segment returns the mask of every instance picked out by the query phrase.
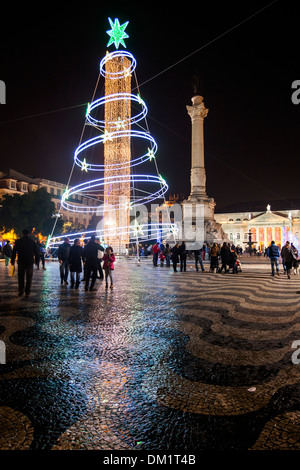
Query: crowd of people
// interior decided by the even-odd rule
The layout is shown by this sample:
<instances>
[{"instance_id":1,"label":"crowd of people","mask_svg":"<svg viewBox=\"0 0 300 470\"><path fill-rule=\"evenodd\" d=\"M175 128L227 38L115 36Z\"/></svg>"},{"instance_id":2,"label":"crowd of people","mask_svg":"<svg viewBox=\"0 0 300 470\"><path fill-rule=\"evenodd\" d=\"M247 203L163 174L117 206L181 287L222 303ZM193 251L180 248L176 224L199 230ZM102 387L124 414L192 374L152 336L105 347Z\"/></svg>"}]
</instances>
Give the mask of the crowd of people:
<instances>
[{"instance_id":1,"label":"crowd of people","mask_svg":"<svg viewBox=\"0 0 300 470\"><path fill-rule=\"evenodd\" d=\"M104 249L99 240L93 234L90 239L85 241L84 247L82 247L79 239L75 239L72 245L67 237L58 250L59 269L61 284L68 285L70 276L70 286L78 289L80 282L85 282L85 290L90 291L94 290L94 286L97 278L105 280L106 289L110 280L110 288L113 289L113 275L115 255L111 246ZM17 240L12 248L8 240L2 250L5 260L5 267L8 268L10 264L14 269L16 258L18 265L18 295L28 297L31 291L34 263L38 270L41 262L45 271L45 258L46 248L44 244L31 238L28 230L24 228L22 237ZM80 278L83 271L83 279Z\"/></svg>"},{"instance_id":2,"label":"crowd of people","mask_svg":"<svg viewBox=\"0 0 300 470\"><path fill-rule=\"evenodd\" d=\"M180 242L176 243L171 249L169 244L163 245L158 242L152 247L153 259L153 265L158 267L158 262L160 262L160 266L164 266L164 262L166 262L166 266L170 267L172 262L174 272L177 272L177 265L180 266L180 271L186 271L187 258L193 258L194 260L196 272L199 272L199 267L203 273L205 271L203 262L207 254L210 264L210 272L222 272L223 268L226 273L231 269L233 273L238 272L238 267L240 263L237 257L239 250L235 246L225 242L222 246L214 242L211 246L204 244L200 249L187 250L185 241Z\"/></svg>"},{"instance_id":3,"label":"crowd of people","mask_svg":"<svg viewBox=\"0 0 300 470\"><path fill-rule=\"evenodd\" d=\"M238 257L242 252L241 248L229 243L225 242L221 245L216 243L209 245L205 244L199 249L188 251L183 240L181 243L176 243L171 249L169 244L163 245L158 242L152 247L153 265L157 267L158 263L162 266L170 267L172 262L174 272L177 272L177 266L180 265L180 271L186 271L186 265L187 257L194 259L196 272L198 272L200 267L203 273L205 271L203 263L207 254L209 262L209 271L216 273L227 273L231 272L235 274L241 271L241 263ZM289 279L293 268L295 274L299 274L300 268L300 259L298 250L291 242L287 241L282 249L272 241L269 247L266 248L265 255L271 260L271 275L279 274L279 260L282 259L283 272Z\"/></svg>"},{"instance_id":4,"label":"crowd of people","mask_svg":"<svg viewBox=\"0 0 300 470\"><path fill-rule=\"evenodd\" d=\"M75 239L72 246L68 237L60 246L57 253L61 284L68 285L70 279L70 287L78 289L80 283L85 281L85 290L93 291L97 279L105 280L105 288L113 288L114 284L113 278L115 255L111 246L105 248L93 234L89 239L84 240L84 247L79 239ZM221 245L214 242L211 246L204 244L201 248L188 251L185 242L177 243L172 247L168 244L164 245L157 241L152 247L153 267L161 266L172 267L175 272L187 270L187 258L193 257L196 271L205 272L204 262L207 253L209 261L209 271L214 273L229 272L236 273L242 269L238 256L240 252L239 248L226 242ZM36 243L29 235L29 231L25 229L22 237L17 240L12 248L8 240L1 249L5 259L5 267L9 268L9 262L14 268L16 256L18 260L18 278L19 296L29 296L31 289L34 262L39 270L40 262L45 271L45 258L46 248L44 244L37 239ZM300 262L298 250L288 240L281 249L273 240L265 252L271 263L271 275L279 274L279 261L281 257L284 272L290 280L291 269L298 275Z\"/></svg>"},{"instance_id":5,"label":"crowd of people","mask_svg":"<svg viewBox=\"0 0 300 470\"><path fill-rule=\"evenodd\" d=\"M70 271L71 283L71 287L78 288L81 281L80 276L83 271L83 277L82 281L85 282L85 291L94 290L96 279L104 279L103 270L105 274L105 287L108 288L108 283L110 280L110 288L113 288L113 276L115 257L112 246L110 246L105 249L96 236L92 235L89 240L84 240L84 247L81 246L80 239L75 239L72 247L69 238L66 238L63 244L61 244L58 250L58 258L60 265L60 274L61 284L68 285L68 276Z\"/></svg>"}]
</instances>

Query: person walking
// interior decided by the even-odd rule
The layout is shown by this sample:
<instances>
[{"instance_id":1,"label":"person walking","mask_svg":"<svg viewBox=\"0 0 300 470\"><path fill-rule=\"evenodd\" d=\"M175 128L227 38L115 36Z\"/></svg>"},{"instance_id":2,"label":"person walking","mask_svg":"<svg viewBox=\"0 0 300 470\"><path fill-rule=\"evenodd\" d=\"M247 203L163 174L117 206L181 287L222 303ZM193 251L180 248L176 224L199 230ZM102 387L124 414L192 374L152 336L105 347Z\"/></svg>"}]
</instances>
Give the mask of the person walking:
<instances>
[{"instance_id":1,"label":"person walking","mask_svg":"<svg viewBox=\"0 0 300 470\"><path fill-rule=\"evenodd\" d=\"M100 246L100 250L98 250L98 251L97 259L98 257L97 265L97 274L99 274L100 275L96 277L99 279L104 279L103 269L102 268L102 264L104 253L105 251L103 246L101 245L99 237L98 239L97 237L96 241L99 245Z\"/></svg>"},{"instance_id":2,"label":"person walking","mask_svg":"<svg viewBox=\"0 0 300 470\"><path fill-rule=\"evenodd\" d=\"M205 261L207 249L207 245L204 243L202 247L202 260Z\"/></svg>"},{"instance_id":3,"label":"person walking","mask_svg":"<svg viewBox=\"0 0 300 470\"><path fill-rule=\"evenodd\" d=\"M98 251L101 249L99 243L96 243L95 239L95 235L92 235L89 241L84 248L85 273L85 291L91 290L90 291L94 290L94 286L97 278L98 260ZM89 287L90 277L91 279L91 284Z\"/></svg>"},{"instance_id":4,"label":"person walking","mask_svg":"<svg viewBox=\"0 0 300 470\"><path fill-rule=\"evenodd\" d=\"M224 242L221 248L220 253L222 264L220 269L219 272L223 272L222 271L224 267L224 272L227 273L229 272L230 258L230 250L229 245L225 242Z\"/></svg>"},{"instance_id":5,"label":"person walking","mask_svg":"<svg viewBox=\"0 0 300 470\"><path fill-rule=\"evenodd\" d=\"M6 240L6 244L4 246L2 250L5 260L5 267L8 268L9 262L11 258L12 254L12 249L10 244L8 240Z\"/></svg>"},{"instance_id":6,"label":"person walking","mask_svg":"<svg viewBox=\"0 0 300 470\"><path fill-rule=\"evenodd\" d=\"M110 288L112 289L114 285L113 282L113 274L114 268L115 256L113 252L113 248L111 247L107 247L105 253L103 257L103 266L105 273L106 290L108 287L108 278L110 278Z\"/></svg>"},{"instance_id":7,"label":"person walking","mask_svg":"<svg viewBox=\"0 0 300 470\"><path fill-rule=\"evenodd\" d=\"M22 231L23 236L16 241L12 251L11 264L14 266L16 255L18 255L18 287L19 291L17 295L22 296L24 292L24 284L25 286L25 295L26 297L30 296L33 274L33 263L37 264L38 256L39 255L37 246L35 242L29 237L29 230L25 229ZM25 277L26 279L26 285L25 282Z\"/></svg>"},{"instance_id":8,"label":"person walking","mask_svg":"<svg viewBox=\"0 0 300 470\"><path fill-rule=\"evenodd\" d=\"M45 258L46 248L44 243L42 242L37 241L37 246L39 251L39 255L37 265L37 269L39 269L40 260L42 262L42 266L43 270L46 270L45 265Z\"/></svg>"},{"instance_id":9,"label":"person walking","mask_svg":"<svg viewBox=\"0 0 300 470\"><path fill-rule=\"evenodd\" d=\"M234 246L232 246L229 253L230 257L229 268L232 268L232 273L235 274L238 272L237 269L237 256L236 251Z\"/></svg>"},{"instance_id":10,"label":"person walking","mask_svg":"<svg viewBox=\"0 0 300 470\"><path fill-rule=\"evenodd\" d=\"M218 259L219 251L218 247L216 243L213 243L213 244L210 251L210 271L216 273L218 268Z\"/></svg>"},{"instance_id":11,"label":"person walking","mask_svg":"<svg viewBox=\"0 0 300 470\"><path fill-rule=\"evenodd\" d=\"M283 260L285 266L288 279L290 279L290 274L294 259L295 259L294 253L292 249L289 241L287 241L285 245L283 247L281 251L281 256Z\"/></svg>"},{"instance_id":12,"label":"person walking","mask_svg":"<svg viewBox=\"0 0 300 470\"><path fill-rule=\"evenodd\" d=\"M295 276L298 272L299 268L299 254L297 249L293 243L291 243L291 250L292 248L294 258L292 266L294 271Z\"/></svg>"},{"instance_id":13,"label":"person walking","mask_svg":"<svg viewBox=\"0 0 300 470\"><path fill-rule=\"evenodd\" d=\"M75 284L75 289L78 289L80 282L80 274L82 271L82 262L84 262L83 252L83 248L80 244L80 240L79 239L75 239L73 244L70 249L69 254L69 259L68 259L71 278L71 289ZM76 283L74 278L76 272Z\"/></svg>"},{"instance_id":14,"label":"person walking","mask_svg":"<svg viewBox=\"0 0 300 470\"><path fill-rule=\"evenodd\" d=\"M170 267L171 251L169 244L167 242L166 247L164 252L166 263L166 267Z\"/></svg>"},{"instance_id":15,"label":"person walking","mask_svg":"<svg viewBox=\"0 0 300 470\"><path fill-rule=\"evenodd\" d=\"M186 260L187 256L186 245L184 241L183 240L179 248L180 264L180 271L182 272L183 270L186 271Z\"/></svg>"},{"instance_id":16,"label":"person walking","mask_svg":"<svg viewBox=\"0 0 300 470\"><path fill-rule=\"evenodd\" d=\"M83 277L82 281L85 281L86 279L86 266L84 262L83 269ZM84 243L83 250L83 252L85 247L89 241L88 239L84 239L84 240L83 244Z\"/></svg>"},{"instance_id":17,"label":"person walking","mask_svg":"<svg viewBox=\"0 0 300 470\"><path fill-rule=\"evenodd\" d=\"M158 260L158 256L160 251L159 244L159 242L157 242L153 247L152 251L153 253L153 264L156 268L157 266Z\"/></svg>"},{"instance_id":18,"label":"person walking","mask_svg":"<svg viewBox=\"0 0 300 470\"><path fill-rule=\"evenodd\" d=\"M199 262L202 272L205 272L204 265L203 267L203 262L202 249L196 249L195 251L194 249L195 265L196 271L199 272L198 264Z\"/></svg>"},{"instance_id":19,"label":"person walking","mask_svg":"<svg viewBox=\"0 0 300 470\"><path fill-rule=\"evenodd\" d=\"M176 244L171 250L172 255L171 256L172 261L173 265L173 268L174 272L177 272L177 265L179 262L179 252L180 250L179 243L176 243Z\"/></svg>"},{"instance_id":20,"label":"person walking","mask_svg":"<svg viewBox=\"0 0 300 470\"><path fill-rule=\"evenodd\" d=\"M58 255L60 271L61 284L63 284L68 285L69 263L69 254L71 246L70 243L70 239L67 237L62 245L61 244L58 250Z\"/></svg>"},{"instance_id":21,"label":"person walking","mask_svg":"<svg viewBox=\"0 0 300 470\"><path fill-rule=\"evenodd\" d=\"M278 261L281 253L279 247L275 245L275 241L271 241L271 243L269 247L267 249L267 257L269 257L271 262L271 271L272 269L271 275L274 276L275 274L275 269L276 267L276 272L279 277L279 263Z\"/></svg>"}]
</instances>

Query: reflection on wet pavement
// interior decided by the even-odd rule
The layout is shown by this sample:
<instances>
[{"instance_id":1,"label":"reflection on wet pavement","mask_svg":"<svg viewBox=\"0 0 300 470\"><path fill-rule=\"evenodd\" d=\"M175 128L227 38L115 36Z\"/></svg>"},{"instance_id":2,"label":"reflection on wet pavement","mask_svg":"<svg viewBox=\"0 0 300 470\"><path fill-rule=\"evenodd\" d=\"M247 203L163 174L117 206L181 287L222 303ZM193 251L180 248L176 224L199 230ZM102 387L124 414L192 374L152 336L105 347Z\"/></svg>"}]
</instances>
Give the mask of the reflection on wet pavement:
<instances>
[{"instance_id":1,"label":"reflection on wet pavement","mask_svg":"<svg viewBox=\"0 0 300 470\"><path fill-rule=\"evenodd\" d=\"M268 267L264 270L246 269L237 275L226 274L198 273L191 266L185 274L163 267L153 268L150 258L139 265L129 259L116 262L114 289L105 290L103 282L98 279L95 292L85 292L83 284L76 290L60 285L57 262L48 262L46 271L34 271L33 290L29 299L17 297L17 278L9 278L4 263L0 263L1 300L0 339L6 344L6 364L0 365L0 420L1 424L0 449L164 450L245 449L299 449L300 399L300 366L292 363L292 343L300 338L299 301L296 293L299 288L299 275L291 279L271 278Z\"/></svg>"}]
</instances>

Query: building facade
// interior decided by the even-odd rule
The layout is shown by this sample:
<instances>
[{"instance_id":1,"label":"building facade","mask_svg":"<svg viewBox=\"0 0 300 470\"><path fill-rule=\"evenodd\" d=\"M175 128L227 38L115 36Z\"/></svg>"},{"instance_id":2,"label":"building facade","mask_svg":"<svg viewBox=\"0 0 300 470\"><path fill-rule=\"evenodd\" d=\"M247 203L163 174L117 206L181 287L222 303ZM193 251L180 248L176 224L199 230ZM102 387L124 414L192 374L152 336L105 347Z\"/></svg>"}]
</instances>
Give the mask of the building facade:
<instances>
[{"instance_id":1,"label":"building facade","mask_svg":"<svg viewBox=\"0 0 300 470\"><path fill-rule=\"evenodd\" d=\"M285 244L287 240L293 243L299 250L300 218L300 209L293 208L295 204L283 201L274 203L274 209L268 204L264 211L260 210L252 211L244 211L231 210L215 213L215 220L221 224L231 243L237 246L245 248L249 239L249 233L250 231L252 241L255 242L253 246L258 250L263 251L269 246L273 239L277 245L281 247ZM245 208L248 204L244 204Z\"/></svg>"},{"instance_id":2,"label":"building facade","mask_svg":"<svg viewBox=\"0 0 300 470\"><path fill-rule=\"evenodd\" d=\"M67 210L61 207L61 197L66 189L66 185L58 182L41 178L34 178L19 172L12 169L10 169L6 172L0 171L0 201L5 194L12 195L17 194L21 195L33 191L35 191L43 187L50 194L56 210L56 214L60 214L64 221L76 224L80 224L87 228L95 212L97 204L92 200L79 194L74 195L77 204L89 205L91 206L91 210L89 214L79 212L75 213Z\"/></svg>"}]
</instances>

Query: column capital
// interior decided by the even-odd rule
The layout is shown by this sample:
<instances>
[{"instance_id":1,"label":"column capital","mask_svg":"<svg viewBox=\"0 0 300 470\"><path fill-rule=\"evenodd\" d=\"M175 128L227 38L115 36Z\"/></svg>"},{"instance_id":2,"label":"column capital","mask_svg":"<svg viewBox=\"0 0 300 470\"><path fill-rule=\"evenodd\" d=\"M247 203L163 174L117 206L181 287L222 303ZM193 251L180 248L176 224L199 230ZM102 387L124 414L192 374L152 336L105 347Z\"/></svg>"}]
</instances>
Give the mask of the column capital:
<instances>
[{"instance_id":1,"label":"column capital","mask_svg":"<svg viewBox=\"0 0 300 470\"><path fill-rule=\"evenodd\" d=\"M202 96L197 95L192 98L192 101L193 105L191 106L186 106L186 108L192 120L197 117L199 117L203 119L207 116L209 109L205 107Z\"/></svg>"}]
</instances>

